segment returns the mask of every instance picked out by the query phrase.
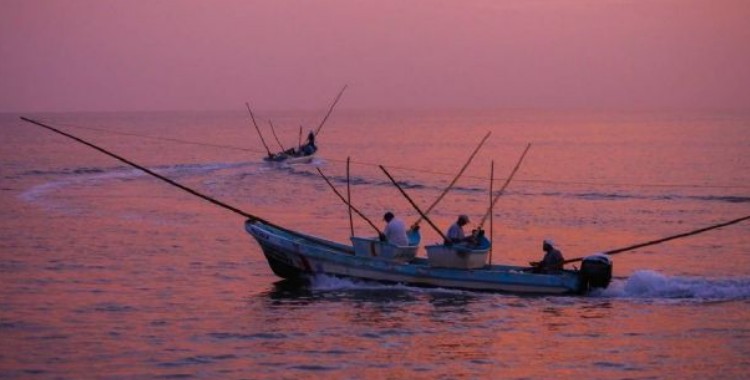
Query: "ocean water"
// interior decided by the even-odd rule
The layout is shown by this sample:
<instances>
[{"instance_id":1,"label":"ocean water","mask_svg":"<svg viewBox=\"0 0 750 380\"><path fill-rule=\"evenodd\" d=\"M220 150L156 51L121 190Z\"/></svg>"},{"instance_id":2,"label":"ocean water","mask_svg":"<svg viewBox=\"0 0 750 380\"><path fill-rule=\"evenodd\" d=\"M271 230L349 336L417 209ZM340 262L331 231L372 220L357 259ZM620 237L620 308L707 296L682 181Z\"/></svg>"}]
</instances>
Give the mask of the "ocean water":
<instances>
[{"instance_id":1,"label":"ocean water","mask_svg":"<svg viewBox=\"0 0 750 380\"><path fill-rule=\"evenodd\" d=\"M748 221L691 237L613 256L615 279L609 288L586 297L521 296L387 285L318 276L306 287L275 278L255 241L243 231L243 218L155 179L87 147L6 114L0 116L0 168L2 213L0 235L0 379L130 379L153 378L208 379L455 379L459 378L746 379L750 361L750 225ZM737 113L464 111L336 111L319 134L319 156L311 165L270 165L261 161L265 151L245 112L92 113L28 115L86 139L198 191L277 224L345 243L351 233L347 209L315 171L321 169L343 193L346 188L346 159L350 157L352 203L378 225L387 209L411 223L418 215L377 166L383 164L421 206L430 204L453 178L487 131L492 134L457 185L429 216L444 229L462 212L477 223L488 210L491 174L495 190L503 184L528 142L531 149L492 212L493 262L523 265L541 257L541 240L552 237L568 259L622 247L750 215L750 115ZM300 124L313 129L323 116L319 110L259 113L266 140L272 150L280 149L264 122L272 118L282 146L297 144ZM354 216L355 235L374 235L367 223ZM423 243L438 242L438 234L423 226Z\"/></svg>"}]
</instances>

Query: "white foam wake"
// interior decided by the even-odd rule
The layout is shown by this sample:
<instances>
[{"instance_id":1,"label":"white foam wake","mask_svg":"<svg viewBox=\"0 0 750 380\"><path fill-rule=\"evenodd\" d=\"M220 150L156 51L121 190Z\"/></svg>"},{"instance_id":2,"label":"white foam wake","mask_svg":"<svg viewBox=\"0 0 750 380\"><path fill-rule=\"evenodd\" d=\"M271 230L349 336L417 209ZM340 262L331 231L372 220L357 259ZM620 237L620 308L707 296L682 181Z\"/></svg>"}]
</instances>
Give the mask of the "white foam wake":
<instances>
[{"instance_id":1,"label":"white foam wake","mask_svg":"<svg viewBox=\"0 0 750 380\"><path fill-rule=\"evenodd\" d=\"M731 278L713 278L678 276L668 276L648 269L635 272L625 280L615 280L608 289L600 293L601 296L627 298L659 300L657 299L670 300L721 301L741 300L750 298L750 278L745 277Z\"/></svg>"}]
</instances>

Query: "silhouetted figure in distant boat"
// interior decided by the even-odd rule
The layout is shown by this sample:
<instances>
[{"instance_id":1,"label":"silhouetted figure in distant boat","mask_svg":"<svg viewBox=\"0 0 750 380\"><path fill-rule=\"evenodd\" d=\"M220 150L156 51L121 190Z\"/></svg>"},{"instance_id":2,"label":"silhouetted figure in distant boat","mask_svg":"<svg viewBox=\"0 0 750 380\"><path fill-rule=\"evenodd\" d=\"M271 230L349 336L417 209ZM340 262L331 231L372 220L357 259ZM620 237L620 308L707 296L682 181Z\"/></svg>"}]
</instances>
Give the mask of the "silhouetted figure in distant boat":
<instances>
[{"instance_id":1,"label":"silhouetted figure in distant boat","mask_svg":"<svg viewBox=\"0 0 750 380\"><path fill-rule=\"evenodd\" d=\"M301 156L308 156L314 154L317 150L317 148L315 144L315 135L314 131L310 131L307 137L307 141L304 145L300 146L299 152Z\"/></svg>"},{"instance_id":2,"label":"silhouetted figure in distant boat","mask_svg":"<svg viewBox=\"0 0 750 380\"><path fill-rule=\"evenodd\" d=\"M545 254L540 262L531 262L532 271L536 273L547 273L554 274L562 271L564 264L564 258L560 250L555 247L552 240L547 239L543 241L543 250Z\"/></svg>"},{"instance_id":3,"label":"silhouetted figure in distant boat","mask_svg":"<svg viewBox=\"0 0 750 380\"><path fill-rule=\"evenodd\" d=\"M400 218L396 218L392 212L389 211L385 213L383 218L386 223L386 227L380 237L380 241L386 241L397 246L405 246L409 245L405 223Z\"/></svg>"}]
</instances>

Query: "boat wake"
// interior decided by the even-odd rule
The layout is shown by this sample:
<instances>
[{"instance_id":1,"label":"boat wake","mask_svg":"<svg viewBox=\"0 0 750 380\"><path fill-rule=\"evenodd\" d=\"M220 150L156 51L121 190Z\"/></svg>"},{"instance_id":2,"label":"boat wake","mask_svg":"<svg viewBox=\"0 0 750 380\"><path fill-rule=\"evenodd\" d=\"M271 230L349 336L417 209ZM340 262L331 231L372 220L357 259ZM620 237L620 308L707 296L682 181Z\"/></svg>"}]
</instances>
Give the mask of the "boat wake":
<instances>
[{"instance_id":1,"label":"boat wake","mask_svg":"<svg viewBox=\"0 0 750 380\"><path fill-rule=\"evenodd\" d=\"M669 276L653 271L644 270L636 272L626 279L615 279L606 290L594 290L590 296L601 298L630 299L646 302L687 303L725 302L750 299L750 278L745 277L735 278L713 279L697 277ZM432 292L465 294L470 292L457 290L434 288L422 288L397 284L393 285L350 279L339 278L322 274L318 274L310 279L310 290L323 292L340 291L355 291L380 290L385 291L394 290L414 292Z\"/></svg>"},{"instance_id":2,"label":"boat wake","mask_svg":"<svg viewBox=\"0 0 750 380\"><path fill-rule=\"evenodd\" d=\"M50 194L59 191L64 188L84 184L88 186L94 186L111 181L128 181L139 178L148 178L147 174L135 169L120 166L99 168L85 167L52 171L28 171L19 174L23 176L55 176L55 179L34 186L22 192L19 196L24 202L39 204L48 209L61 209L48 199ZM233 163L182 164L154 166L150 168L156 172L173 177L200 175L217 171L237 169L258 164L246 162Z\"/></svg>"},{"instance_id":3,"label":"boat wake","mask_svg":"<svg viewBox=\"0 0 750 380\"><path fill-rule=\"evenodd\" d=\"M465 294L467 291L453 289L433 288L426 288L411 286L400 284L387 284L376 282L347 278L342 278L321 274L316 274L310 278L310 289L314 291L320 291L324 292L333 291L351 291L380 290L384 291L393 290L415 292L415 293L424 292L433 292L448 293Z\"/></svg>"},{"instance_id":4,"label":"boat wake","mask_svg":"<svg viewBox=\"0 0 750 380\"><path fill-rule=\"evenodd\" d=\"M622 298L650 301L689 302L716 302L733 301L750 299L750 278L746 277L724 278L712 278L677 276L668 276L651 270L643 270L634 272L628 279L614 280L608 288L593 295L601 297Z\"/></svg>"}]
</instances>

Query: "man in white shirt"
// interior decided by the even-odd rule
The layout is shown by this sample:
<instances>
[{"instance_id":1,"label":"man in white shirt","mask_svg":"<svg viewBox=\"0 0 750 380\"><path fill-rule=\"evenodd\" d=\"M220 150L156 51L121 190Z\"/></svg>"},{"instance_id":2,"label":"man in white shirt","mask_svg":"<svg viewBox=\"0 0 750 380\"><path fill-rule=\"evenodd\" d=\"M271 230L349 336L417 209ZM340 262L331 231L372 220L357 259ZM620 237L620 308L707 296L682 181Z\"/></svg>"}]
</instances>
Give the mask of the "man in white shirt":
<instances>
[{"instance_id":1,"label":"man in white shirt","mask_svg":"<svg viewBox=\"0 0 750 380\"><path fill-rule=\"evenodd\" d=\"M397 246L408 246L408 240L406 232L406 228L404 222L400 219L395 217L393 213L389 211L384 214L384 221L387 223L383 233L385 240L386 241Z\"/></svg>"},{"instance_id":2,"label":"man in white shirt","mask_svg":"<svg viewBox=\"0 0 750 380\"><path fill-rule=\"evenodd\" d=\"M455 223L451 225L447 233L448 243L458 243L468 241L468 240L462 227L469 223L469 219L467 215L460 215Z\"/></svg>"}]
</instances>

